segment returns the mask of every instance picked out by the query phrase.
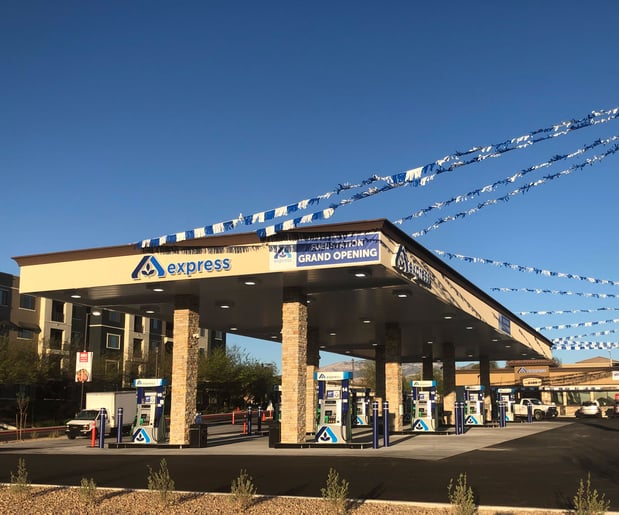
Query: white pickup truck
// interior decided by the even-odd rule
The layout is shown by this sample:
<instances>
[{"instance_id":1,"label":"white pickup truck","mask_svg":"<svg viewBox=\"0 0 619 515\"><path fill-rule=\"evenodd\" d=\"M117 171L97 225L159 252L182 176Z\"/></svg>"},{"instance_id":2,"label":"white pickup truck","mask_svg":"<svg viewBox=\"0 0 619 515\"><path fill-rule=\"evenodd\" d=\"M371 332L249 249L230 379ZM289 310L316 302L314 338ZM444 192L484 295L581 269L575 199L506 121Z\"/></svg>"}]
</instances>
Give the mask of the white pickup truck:
<instances>
[{"instance_id":1,"label":"white pickup truck","mask_svg":"<svg viewBox=\"0 0 619 515\"><path fill-rule=\"evenodd\" d=\"M554 403L549 405L542 403L542 401L536 398L522 398L513 405L514 418L528 418L529 406L531 406L531 410L532 418L538 421L550 418L554 418L558 416L558 411Z\"/></svg>"}]
</instances>

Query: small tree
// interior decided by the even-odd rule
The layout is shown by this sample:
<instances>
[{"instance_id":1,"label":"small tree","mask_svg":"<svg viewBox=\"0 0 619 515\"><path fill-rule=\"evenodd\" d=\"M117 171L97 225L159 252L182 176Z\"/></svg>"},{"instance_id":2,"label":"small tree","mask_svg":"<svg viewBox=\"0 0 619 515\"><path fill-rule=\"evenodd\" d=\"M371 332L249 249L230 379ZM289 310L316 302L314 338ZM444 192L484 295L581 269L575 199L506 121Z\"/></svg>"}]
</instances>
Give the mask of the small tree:
<instances>
[{"instance_id":1,"label":"small tree","mask_svg":"<svg viewBox=\"0 0 619 515\"><path fill-rule=\"evenodd\" d=\"M28 408L29 403L30 399L25 393L21 392L16 395L17 403L16 425L17 429L17 439L22 439L22 432L26 425Z\"/></svg>"},{"instance_id":2,"label":"small tree","mask_svg":"<svg viewBox=\"0 0 619 515\"><path fill-rule=\"evenodd\" d=\"M256 494L256 488L253 482L253 478L247 474L246 469L241 469L239 477L233 480L231 486L232 499L235 505L242 511L244 511L250 507L253 502L253 499Z\"/></svg>"},{"instance_id":3,"label":"small tree","mask_svg":"<svg viewBox=\"0 0 619 515\"><path fill-rule=\"evenodd\" d=\"M11 470L10 475L10 491L15 494L19 496L23 496L27 494L30 490L30 482L26 465L25 460L21 457L18 461L18 468L15 475Z\"/></svg>"},{"instance_id":4,"label":"small tree","mask_svg":"<svg viewBox=\"0 0 619 515\"><path fill-rule=\"evenodd\" d=\"M330 504L334 512L340 514L346 514L348 510L348 505L349 483L346 479L340 479L339 473L334 469L330 467L328 474L326 486L325 488L321 488L321 493L324 500Z\"/></svg>"},{"instance_id":5,"label":"small tree","mask_svg":"<svg viewBox=\"0 0 619 515\"><path fill-rule=\"evenodd\" d=\"M457 515L474 515L477 511L473 491L471 487L467 485L467 478L465 473L461 473L455 485L452 478L450 481L448 487L448 498L453 507L454 511Z\"/></svg>"},{"instance_id":6,"label":"small tree","mask_svg":"<svg viewBox=\"0 0 619 515\"><path fill-rule=\"evenodd\" d=\"M171 494L175 489L175 485L168 470L165 458L162 458L160 462L160 466L159 470L155 472L150 466L147 466L149 471L148 480L148 490L158 492L161 504L165 506L169 505L171 500Z\"/></svg>"},{"instance_id":7,"label":"small tree","mask_svg":"<svg viewBox=\"0 0 619 515\"><path fill-rule=\"evenodd\" d=\"M606 501L604 493L600 497L596 489L591 489L590 473L588 473L586 484L584 484L582 478L580 481L577 493L573 499L574 510L576 515L599 515L608 511L610 505L610 501Z\"/></svg>"}]
</instances>

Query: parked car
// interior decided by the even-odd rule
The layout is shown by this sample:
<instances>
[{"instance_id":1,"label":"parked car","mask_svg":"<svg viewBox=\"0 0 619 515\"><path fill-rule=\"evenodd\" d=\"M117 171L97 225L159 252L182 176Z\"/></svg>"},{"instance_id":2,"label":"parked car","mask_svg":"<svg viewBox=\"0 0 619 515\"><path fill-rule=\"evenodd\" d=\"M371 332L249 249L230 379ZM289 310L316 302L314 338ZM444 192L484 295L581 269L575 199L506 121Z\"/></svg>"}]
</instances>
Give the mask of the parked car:
<instances>
[{"instance_id":1,"label":"parked car","mask_svg":"<svg viewBox=\"0 0 619 515\"><path fill-rule=\"evenodd\" d=\"M602 413L598 400L592 401L586 401L582 402L581 406L575 413L576 417L580 418L583 417L602 417Z\"/></svg>"},{"instance_id":2,"label":"parked car","mask_svg":"<svg viewBox=\"0 0 619 515\"><path fill-rule=\"evenodd\" d=\"M615 397L614 402L606 411L606 416L609 418L619 417L619 393L615 393Z\"/></svg>"}]
</instances>

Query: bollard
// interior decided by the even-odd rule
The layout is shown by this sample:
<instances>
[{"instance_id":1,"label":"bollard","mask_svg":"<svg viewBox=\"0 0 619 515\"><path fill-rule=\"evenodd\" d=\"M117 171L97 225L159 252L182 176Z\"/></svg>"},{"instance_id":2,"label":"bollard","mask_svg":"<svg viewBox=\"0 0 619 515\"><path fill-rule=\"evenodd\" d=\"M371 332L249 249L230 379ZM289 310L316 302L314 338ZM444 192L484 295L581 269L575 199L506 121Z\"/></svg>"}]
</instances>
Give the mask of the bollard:
<instances>
[{"instance_id":1,"label":"bollard","mask_svg":"<svg viewBox=\"0 0 619 515\"><path fill-rule=\"evenodd\" d=\"M455 432L456 436L461 434L460 419L460 403L455 401L454 406L454 414Z\"/></svg>"},{"instance_id":2,"label":"bollard","mask_svg":"<svg viewBox=\"0 0 619 515\"><path fill-rule=\"evenodd\" d=\"M384 441L384 446L387 447L389 446L389 402L385 400L383 403L383 419Z\"/></svg>"},{"instance_id":3,"label":"bollard","mask_svg":"<svg viewBox=\"0 0 619 515\"><path fill-rule=\"evenodd\" d=\"M92 422L91 423L91 446L93 449L96 445L96 425L94 421Z\"/></svg>"},{"instance_id":4,"label":"bollard","mask_svg":"<svg viewBox=\"0 0 619 515\"><path fill-rule=\"evenodd\" d=\"M123 409L122 407L118 407L117 412L117 421L116 428L117 426L116 435L116 439L117 443L121 443L122 442L123 420Z\"/></svg>"},{"instance_id":5,"label":"bollard","mask_svg":"<svg viewBox=\"0 0 619 515\"><path fill-rule=\"evenodd\" d=\"M261 429L261 425L263 418L263 414L261 406L258 407L257 420L257 432L260 433L261 433L262 427Z\"/></svg>"},{"instance_id":6,"label":"bollard","mask_svg":"<svg viewBox=\"0 0 619 515\"><path fill-rule=\"evenodd\" d=\"M233 410L232 415L232 425L235 425L235 413Z\"/></svg>"},{"instance_id":7,"label":"bollard","mask_svg":"<svg viewBox=\"0 0 619 515\"><path fill-rule=\"evenodd\" d=\"M506 427L506 406L505 402L499 402L499 427L504 428L502 427Z\"/></svg>"},{"instance_id":8,"label":"bollard","mask_svg":"<svg viewBox=\"0 0 619 515\"><path fill-rule=\"evenodd\" d=\"M378 401L373 401L372 405L373 415L373 448L375 449L379 448L378 423Z\"/></svg>"},{"instance_id":9,"label":"bollard","mask_svg":"<svg viewBox=\"0 0 619 515\"><path fill-rule=\"evenodd\" d=\"M100 448L104 448L105 424L106 426L106 412L105 408L101 408L100 411L100 418L99 439L99 443L98 447Z\"/></svg>"},{"instance_id":10,"label":"bollard","mask_svg":"<svg viewBox=\"0 0 619 515\"><path fill-rule=\"evenodd\" d=\"M529 403L527 406L527 419L528 423L532 423L533 419L532 409L532 405Z\"/></svg>"},{"instance_id":11,"label":"bollard","mask_svg":"<svg viewBox=\"0 0 619 515\"><path fill-rule=\"evenodd\" d=\"M248 406L247 413L247 432L250 436L252 433L252 407L250 406Z\"/></svg>"}]
</instances>

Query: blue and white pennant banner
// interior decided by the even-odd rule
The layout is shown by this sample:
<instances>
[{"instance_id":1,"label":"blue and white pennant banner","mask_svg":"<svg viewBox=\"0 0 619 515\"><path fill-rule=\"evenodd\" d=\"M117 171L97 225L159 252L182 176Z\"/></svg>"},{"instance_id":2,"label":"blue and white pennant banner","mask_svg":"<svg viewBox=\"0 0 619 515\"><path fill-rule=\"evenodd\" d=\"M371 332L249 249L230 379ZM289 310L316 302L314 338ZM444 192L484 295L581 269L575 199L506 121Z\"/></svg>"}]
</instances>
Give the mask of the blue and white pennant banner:
<instances>
[{"instance_id":1,"label":"blue and white pennant banner","mask_svg":"<svg viewBox=\"0 0 619 515\"><path fill-rule=\"evenodd\" d=\"M538 331L551 330L559 330L571 328L586 327L593 327L593 326L619 322L619 319L610 319L612 320L597 321L583 322L568 324L564 324L549 326L540 327L534 328Z\"/></svg>"},{"instance_id":2,"label":"blue and white pennant banner","mask_svg":"<svg viewBox=\"0 0 619 515\"><path fill-rule=\"evenodd\" d=\"M556 343L550 348L553 350L609 350L619 348L619 342L564 342L562 343Z\"/></svg>"},{"instance_id":3,"label":"blue and white pennant banner","mask_svg":"<svg viewBox=\"0 0 619 515\"><path fill-rule=\"evenodd\" d=\"M608 110L595 111L581 119L562 122L549 127L533 131L528 134L499 143L482 147L477 146L463 152L456 152L432 163L412 169L402 173L382 178L375 175L357 185L341 184L332 192L267 211L257 213L247 216L240 215L234 219L142 241L137 245L143 248L162 246L167 243L173 243L231 231L240 225L251 225L261 223L302 210L340 192L369 184L381 180L388 184L382 188L374 188L336 205L339 207L386 190L405 185L424 186L437 174L452 171L458 167L490 158L498 157L508 151L526 148L538 142L567 134L573 131L613 120L619 116L619 107ZM327 209L275 225L258 231L259 236L263 237L281 230L290 229L302 224L330 218L336 208L332 206ZM461 159L472 154L478 154L467 160Z\"/></svg>"},{"instance_id":4,"label":"blue and white pennant banner","mask_svg":"<svg viewBox=\"0 0 619 515\"><path fill-rule=\"evenodd\" d=\"M417 211L405 217L393 221L394 224L400 225L407 221L424 216L434 210L442 209L452 204L465 202L481 195L495 190L499 187L513 183L527 175L538 170L549 167L560 161L574 158L600 145L604 145L612 143L618 140L619 136L615 136L605 139L598 139L591 143L586 145L571 153L562 155L556 155L547 161L542 163L525 168L511 176L467 193L450 199L445 201L437 202L427 207Z\"/></svg>"},{"instance_id":5,"label":"blue and white pennant banner","mask_svg":"<svg viewBox=\"0 0 619 515\"><path fill-rule=\"evenodd\" d=\"M618 330L611 329L611 330L602 331L598 331L590 333L578 335L574 335L551 339L551 341L557 343L567 341L571 341L580 340L584 338L587 338L595 336L605 336L610 334L614 334L618 332Z\"/></svg>"},{"instance_id":6,"label":"blue and white pennant banner","mask_svg":"<svg viewBox=\"0 0 619 515\"><path fill-rule=\"evenodd\" d=\"M613 307L599 307L601 308L587 309L559 310L551 310L529 311L521 311L516 314L521 316L532 315L561 315L565 314L588 313L592 313L600 311L615 311L619 310L619 308Z\"/></svg>"},{"instance_id":7,"label":"blue and white pennant banner","mask_svg":"<svg viewBox=\"0 0 619 515\"><path fill-rule=\"evenodd\" d=\"M480 264L487 264L510 269L515 271L533 273L544 276L549 277L565 278L585 281L590 283L617 286L619 286L619 282L605 279L601 279L574 274L550 271L529 266L524 266L502 261L498 261L484 258L467 256L459 254L446 252L441 250L434 250L434 252L440 256L450 259L458 259L466 262ZM525 291L537 293L554 293L554 291L547 290L543 290L500 288L492 288L496 291ZM575 294L570 292L565 292L562 294Z\"/></svg>"},{"instance_id":8,"label":"blue and white pennant banner","mask_svg":"<svg viewBox=\"0 0 619 515\"><path fill-rule=\"evenodd\" d=\"M499 198L487 200L468 210L449 216L439 219L423 230L415 232L411 236L415 238L422 236L433 230L439 228L442 224L464 218L478 212L482 209L491 205L495 205L501 202L506 202L516 195L528 193L529 190L556 179L570 174L587 166L598 163L606 157L619 151L619 145L614 145L612 148L602 154L593 157L581 163L572 166L562 171L555 174L548 175L536 181L527 184Z\"/></svg>"},{"instance_id":9,"label":"blue and white pennant banner","mask_svg":"<svg viewBox=\"0 0 619 515\"><path fill-rule=\"evenodd\" d=\"M576 292L544 289L522 288L493 287L490 291L511 292L522 292L540 294L566 295L569 296L571 295L583 297L604 299L609 298L619 298L619 295L615 294L599 293Z\"/></svg>"}]
</instances>

